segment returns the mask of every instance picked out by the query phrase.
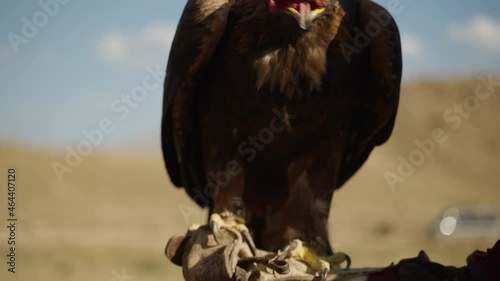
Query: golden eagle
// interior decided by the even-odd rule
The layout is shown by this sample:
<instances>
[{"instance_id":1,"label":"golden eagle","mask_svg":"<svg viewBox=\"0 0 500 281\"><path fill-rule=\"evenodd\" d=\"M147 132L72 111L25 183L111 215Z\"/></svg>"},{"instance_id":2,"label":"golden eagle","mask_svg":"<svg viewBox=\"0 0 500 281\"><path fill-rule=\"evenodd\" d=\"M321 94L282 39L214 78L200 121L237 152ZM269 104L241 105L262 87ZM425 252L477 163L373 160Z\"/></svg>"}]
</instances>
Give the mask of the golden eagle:
<instances>
[{"instance_id":1,"label":"golden eagle","mask_svg":"<svg viewBox=\"0 0 500 281\"><path fill-rule=\"evenodd\" d=\"M368 0L188 0L171 47L164 90L162 129L162 146L167 170L174 185L185 188L188 194L200 205L209 207L211 213L237 213L245 219L259 248L276 250L292 239L299 238L311 244L317 253L332 254L326 227L333 191L340 188L364 163L374 147L385 143L392 132L398 106L402 68L400 36L396 23L384 8Z\"/></svg>"}]
</instances>

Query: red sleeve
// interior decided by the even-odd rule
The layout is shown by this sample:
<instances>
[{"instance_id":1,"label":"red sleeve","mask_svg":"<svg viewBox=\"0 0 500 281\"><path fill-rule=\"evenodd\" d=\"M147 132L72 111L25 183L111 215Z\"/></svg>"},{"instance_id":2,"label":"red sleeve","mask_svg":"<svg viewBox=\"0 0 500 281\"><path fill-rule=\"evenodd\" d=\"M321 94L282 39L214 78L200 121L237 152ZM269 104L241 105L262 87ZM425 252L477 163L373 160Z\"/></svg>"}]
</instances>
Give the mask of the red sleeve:
<instances>
[{"instance_id":1,"label":"red sleeve","mask_svg":"<svg viewBox=\"0 0 500 281\"><path fill-rule=\"evenodd\" d=\"M492 249L488 249L487 252L476 251L469 256L467 260L469 268L473 269L473 268L480 272L488 281L496 281L500 280L500 239Z\"/></svg>"},{"instance_id":2,"label":"red sleeve","mask_svg":"<svg viewBox=\"0 0 500 281\"><path fill-rule=\"evenodd\" d=\"M416 280L442 280L443 276L447 276L445 280L449 280L450 276L456 280L491 281L500 281L500 239L493 248L486 250L488 252L476 251L467 258L467 266L459 269L452 267L446 267L436 263L421 261L417 258L408 260L401 261L397 266L380 273L374 274L369 276L368 281L393 281Z\"/></svg>"},{"instance_id":3,"label":"red sleeve","mask_svg":"<svg viewBox=\"0 0 500 281\"><path fill-rule=\"evenodd\" d=\"M383 272L371 275L369 277L367 281L398 281L398 274L396 268L394 268Z\"/></svg>"}]
</instances>

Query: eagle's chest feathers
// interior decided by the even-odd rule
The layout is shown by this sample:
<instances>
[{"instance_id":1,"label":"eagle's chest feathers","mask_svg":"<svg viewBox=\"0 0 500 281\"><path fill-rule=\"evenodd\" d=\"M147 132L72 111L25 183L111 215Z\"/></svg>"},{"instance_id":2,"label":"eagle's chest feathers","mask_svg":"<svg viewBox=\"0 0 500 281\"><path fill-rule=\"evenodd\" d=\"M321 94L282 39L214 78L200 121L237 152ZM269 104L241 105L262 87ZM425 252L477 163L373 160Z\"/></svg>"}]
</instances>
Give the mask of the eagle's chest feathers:
<instances>
[{"instance_id":1,"label":"eagle's chest feathers","mask_svg":"<svg viewBox=\"0 0 500 281\"><path fill-rule=\"evenodd\" d=\"M294 44L290 44L284 47L264 52L255 59L254 64L256 75L256 86L258 90L267 89L273 93L277 92L286 96L290 99L297 97L309 96L312 92L320 90L323 79L326 73L326 58L327 46L320 46L309 43L312 38L305 37Z\"/></svg>"}]
</instances>

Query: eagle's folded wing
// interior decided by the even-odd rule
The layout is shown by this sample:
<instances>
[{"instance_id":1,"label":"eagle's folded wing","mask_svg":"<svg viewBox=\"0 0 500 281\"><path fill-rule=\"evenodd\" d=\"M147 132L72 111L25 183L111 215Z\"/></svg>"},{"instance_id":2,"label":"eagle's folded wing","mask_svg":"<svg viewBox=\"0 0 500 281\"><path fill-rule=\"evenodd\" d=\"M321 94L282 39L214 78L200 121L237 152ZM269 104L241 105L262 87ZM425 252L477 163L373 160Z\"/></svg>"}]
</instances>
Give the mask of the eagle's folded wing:
<instances>
[{"instance_id":1,"label":"eagle's folded wing","mask_svg":"<svg viewBox=\"0 0 500 281\"><path fill-rule=\"evenodd\" d=\"M384 8L369 0L361 0L359 9L360 29L364 31L368 29L375 33L369 40L369 44L361 50L367 58L368 64L368 74L361 112L355 117L352 136L345 151L339 177L338 188L353 175L361 166L365 162L373 148L386 142L392 133L398 108L402 70L402 58L400 36L398 28L393 18Z\"/></svg>"},{"instance_id":2,"label":"eagle's folded wing","mask_svg":"<svg viewBox=\"0 0 500 281\"><path fill-rule=\"evenodd\" d=\"M193 117L193 102L195 87L207 63L212 56L226 28L230 5L230 0L189 0L179 23L175 37L172 44L167 69L164 91L163 116L162 123L162 146L164 158L171 181L178 187L185 187L189 194L193 195L193 188L198 188L203 180L203 173L201 157L201 153L196 143L199 142L196 132L195 124Z\"/></svg>"}]
</instances>

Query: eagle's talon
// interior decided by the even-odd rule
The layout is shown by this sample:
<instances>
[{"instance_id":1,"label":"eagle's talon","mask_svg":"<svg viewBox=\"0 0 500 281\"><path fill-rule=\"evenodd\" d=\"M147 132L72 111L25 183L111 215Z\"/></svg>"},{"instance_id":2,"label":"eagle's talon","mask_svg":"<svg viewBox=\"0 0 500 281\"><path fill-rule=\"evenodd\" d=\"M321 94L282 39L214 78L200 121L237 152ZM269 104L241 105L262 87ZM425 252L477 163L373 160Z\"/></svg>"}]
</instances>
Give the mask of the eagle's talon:
<instances>
[{"instance_id":1,"label":"eagle's talon","mask_svg":"<svg viewBox=\"0 0 500 281\"><path fill-rule=\"evenodd\" d=\"M326 281L327 278L330 270L329 268L323 268L321 271L321 281Z\"/></svg>"},{"instance_id":2,"label":"eagle's talon","mask_svg":"<svg viewBox=\"0 0 500 281\"><path fill-rule=\"evenodd\" d=\"M255 256L257 255L257 248L253 239L248 230L249 229L246 229L241 231L242 236L245 238L251 251L254 257Z\"/></svg>"},{"instance_id":3,"label":"eagle's talon","mask_svg":"<svg viewBox=\"0 0 500 281\"><path fill-rule=\"evenodd\" d=\"M278 250L278 254L275 258L280 260L285 258L289 253L292 249L292 245L294 247L296 247L296 245L294 241L293 241L289 243L279 251Z\"/></svg>"},{"instance_id":4,"label":"eagle's talon","mask_svg":"<svg viewBox=\"0 0 500 281\"><path fill-rule=\"evenodd\" d=\"M351 258L346 254L342 252L337 252L327 258L327 261L334 267L340 267L340 265L344 262L346 262L346 266L345 269L349 269L351 265Z\"/></svg>"},{"instance_id":5,"label":"eagle's talon","mask_svg":"<svg viewBox=\"0 0 500 281\"><path fill-rule=\"evenodd\" d=\"M349 255L345 254L344 253L345 257L345 261L347 264L346 263L346 268L345 268L346 270L350 269L351 265L351 259Z\"/></svg>"},{"instance_id":6,"label":"eagle's talon","mask_svg":"<svg viewBox=\"0 0 500 281\"><path fill-rule=\"evenodd\" d=\"M219 230L221 225L220 226L220 222L223 222L221 217L217 214L212 214L210 217L210 223L209 221L210 227L215 241L219 246L219 242L217 236Z\"/></svg>"},{"instance_id":7,"label":"eagle's talon","mask_svg":"<svg viewBox=\"0 0 500 281\"><path fill-rule=\"evenodd\" d=\"M323 259L315 254L309 247L305 246L301 240L295 239L286 246L273 259L279 259L287 257L291 257L297 260L305 263L319 274L321 281L325 281L332 267L339 267L343 262L347 263L346 269L349 269L351 264L351 258L346 254L341 252L335 253L332 255Z\"/></svg>"},{"instance_id":8,"label":"eagle's talon","mask_svg":"<svg viewBox=\"0 0 500 281\"><path fill-rule=\"evenodd\" d=\"M215 242L219 245L219 242L217 238L217 234L221 226L229 227L239 231L248 244L253 256L256 256L257 252L257 248L252 237L248 228L244 224L240 224L233 220L229 219L232 216L230 215L223 216L226 220L225 221L221 215L215 213L210 216L209 223L213 233Z\"/></svg>"},{"instance_id":9,"label":"eagle's talon","mask_svg":"<svg viewBox=\"0 0 500 281\"><path fill-rule=\"evenodd\" d=\"M291 248L291 243L289 243L280 250L278 250L277 254L272 258L269 261L269 263L271 263L285 259L288 255L292 247Z\"/></svg>"},{"instance_id":10,"label":"eagle's talon","mask_svg":"<svg viewBox=\"0 0 500 281\"><path fill-rule=\"evenodd\" d=\"M220 244L218 240L217 235L219 230L219 226L217 222L211 222L210 225L212 232L215 242L219 245Z\"/></svg>"}]
</instances>

